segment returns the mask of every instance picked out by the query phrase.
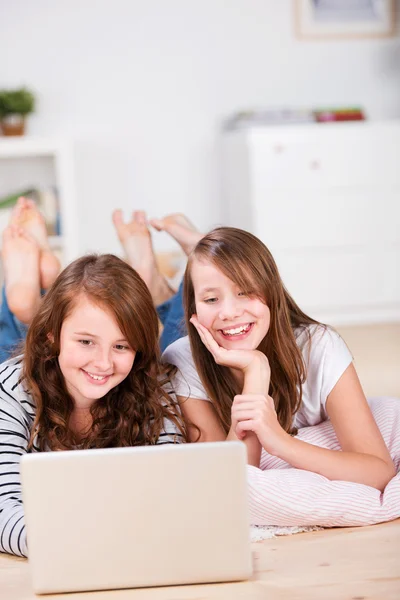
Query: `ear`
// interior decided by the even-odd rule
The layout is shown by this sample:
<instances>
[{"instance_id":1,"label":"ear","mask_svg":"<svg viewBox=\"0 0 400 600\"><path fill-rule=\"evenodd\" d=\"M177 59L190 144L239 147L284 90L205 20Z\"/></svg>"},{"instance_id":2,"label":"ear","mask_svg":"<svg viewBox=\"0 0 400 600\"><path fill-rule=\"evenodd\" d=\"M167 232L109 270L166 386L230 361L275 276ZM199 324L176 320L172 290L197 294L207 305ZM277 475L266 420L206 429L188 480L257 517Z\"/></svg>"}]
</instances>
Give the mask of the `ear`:
<instances>
[{"instance_id":1,"label":"ear","mask_svg":"<svg viewBox=\"0 0 400 600\"><path fill-rule=\"evenodd\" d=\"M52 333L48 333L47 336L48 340L53 344L54 342L54 337Z\"/></svg>"}]
</instances>

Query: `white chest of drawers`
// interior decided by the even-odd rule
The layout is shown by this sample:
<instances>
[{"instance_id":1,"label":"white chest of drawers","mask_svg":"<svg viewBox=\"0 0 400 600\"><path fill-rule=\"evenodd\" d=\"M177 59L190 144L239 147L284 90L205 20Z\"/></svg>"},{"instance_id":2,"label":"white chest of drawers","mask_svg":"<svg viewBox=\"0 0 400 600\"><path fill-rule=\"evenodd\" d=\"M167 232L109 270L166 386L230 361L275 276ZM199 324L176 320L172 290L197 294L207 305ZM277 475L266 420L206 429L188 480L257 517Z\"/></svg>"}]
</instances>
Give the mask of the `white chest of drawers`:
<instances>
[{"instance_id":1,"label":"white chest of drawers","mask_svg":"<svg viewBox=\"0 0 400 600\"><path fill-rule=\"evenodd\" d=\"M223 169L224 223L250 230L267 244L276 260L286 286L302 309L315 318L333 325L400 321L400 121L371 122L259 127L223 133Z\"/></svg>"}]
</instances>

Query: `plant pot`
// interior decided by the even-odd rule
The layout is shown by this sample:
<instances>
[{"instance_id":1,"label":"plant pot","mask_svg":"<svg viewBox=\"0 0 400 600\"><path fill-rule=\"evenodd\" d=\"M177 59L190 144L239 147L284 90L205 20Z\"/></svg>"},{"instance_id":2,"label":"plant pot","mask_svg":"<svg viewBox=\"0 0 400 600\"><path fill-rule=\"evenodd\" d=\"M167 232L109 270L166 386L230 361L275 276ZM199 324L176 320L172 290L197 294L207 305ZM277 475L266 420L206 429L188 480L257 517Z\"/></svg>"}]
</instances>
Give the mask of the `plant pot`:
<instances>
[{"instance_id":1,"label":"plant pot","mask_svg":"<svg viewBox=\"0 0 400 600\"><path fill-rule=\"evenodd\" d=\"M25 131L25 119L24 115L16 114L10 114L3 117L0 122L1 129L4 136L20 136L24 135Z\"/></svg>"}]
</instances>

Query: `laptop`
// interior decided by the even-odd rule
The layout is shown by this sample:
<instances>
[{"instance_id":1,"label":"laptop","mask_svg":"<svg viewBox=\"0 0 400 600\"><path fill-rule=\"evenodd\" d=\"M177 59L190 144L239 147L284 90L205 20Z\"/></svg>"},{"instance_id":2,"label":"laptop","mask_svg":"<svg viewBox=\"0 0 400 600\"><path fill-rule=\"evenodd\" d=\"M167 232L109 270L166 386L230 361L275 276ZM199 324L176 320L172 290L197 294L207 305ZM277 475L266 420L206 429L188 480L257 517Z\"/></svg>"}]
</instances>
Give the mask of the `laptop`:
<instances>
[{"instance_id":1,"label":"laptop","mask_svg":"<svg viewBox=\"0 0 400 600\"><path fill-rule=\"evenodd\" d=\"M242 442L215 442L128 448L84 450L27 454L21 460L22 491L27 531L29 559L35 593L51 593L246 580L252 573L247 495L246 450Z\"/></svg>"}]
</instances>

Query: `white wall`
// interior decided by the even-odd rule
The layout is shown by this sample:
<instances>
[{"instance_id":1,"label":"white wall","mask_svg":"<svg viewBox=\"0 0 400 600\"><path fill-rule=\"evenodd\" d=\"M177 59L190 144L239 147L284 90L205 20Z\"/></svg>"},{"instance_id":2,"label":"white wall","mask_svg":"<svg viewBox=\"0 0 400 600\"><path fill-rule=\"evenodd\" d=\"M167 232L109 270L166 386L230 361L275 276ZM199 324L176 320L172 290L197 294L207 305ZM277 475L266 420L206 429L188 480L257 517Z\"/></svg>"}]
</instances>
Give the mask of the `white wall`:
<instances>
[{"instance_id":1,"label":"white wall","mask_svg":"<svg viewBox=\"0 0 400 600\"><path fill-rule=\"evenodd\" d=\"M82 141L79 152L80 226L81 249L117 250L118 246L109 222L111 210L119 205L127 209L146 208L153 217L170 212L183 211L203 230L217 223L221 217L218 157L218 128L221 118L246 107L307 106L343 104L362 104L371 118L400 117L400 37L383 40L300 42L293 35L292 0L56 0L0 0L0 87L25 84L36 91L39 99L37 113L30 118L29 133L37 135L68 134ZM168 248L168 239L157 238L156 247Z\"/></svg>"}]
</instances>

